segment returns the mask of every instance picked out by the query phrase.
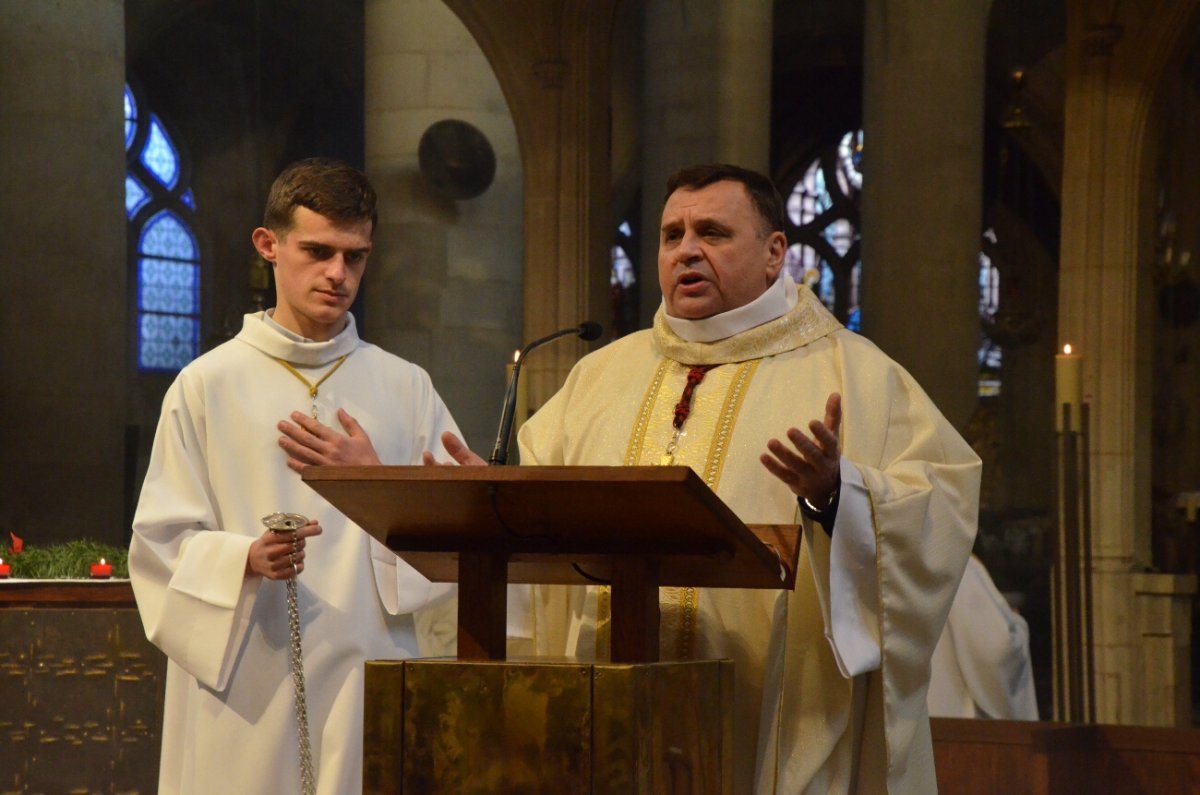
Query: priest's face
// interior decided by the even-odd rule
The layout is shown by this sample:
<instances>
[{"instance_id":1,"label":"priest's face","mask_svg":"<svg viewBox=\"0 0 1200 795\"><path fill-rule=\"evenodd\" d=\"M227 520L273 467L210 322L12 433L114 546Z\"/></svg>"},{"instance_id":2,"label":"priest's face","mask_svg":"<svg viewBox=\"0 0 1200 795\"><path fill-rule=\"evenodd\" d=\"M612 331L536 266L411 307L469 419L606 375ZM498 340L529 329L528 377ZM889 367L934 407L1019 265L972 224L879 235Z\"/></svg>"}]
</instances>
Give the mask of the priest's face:
<instances>
[{"instance_id":1,"label":"priest's face","mask_svg":"<svg viewBox=\"0 0 1200 795\"><path fill-rule=\"evenodd\" d=\"M746 188L738 181L722 180L696 190L679 188L669 196L663 209L658 258L659 280L668 314L678 318L702 319L743 306L758 298L774 281L781 269L786 248L786 239L782 232L768 230L768 224L756 210Z\"/></svg>"},{"instance_id":2,"label":"priest's face","mask_svg":"<svg viewBox=\"0 0 1200 795\"><path fill-rule=\"evenodd\" d=\"M295 207L291 229L279 233L260 227L253 232L252 239L260 255L274 266L277 298L273 319L288 329L319 342L330 339L345 327L347 312L357 293L371 249L372 223L369 218L345 222L334 221L305 207Z\"/></svg>"}]
</instances>

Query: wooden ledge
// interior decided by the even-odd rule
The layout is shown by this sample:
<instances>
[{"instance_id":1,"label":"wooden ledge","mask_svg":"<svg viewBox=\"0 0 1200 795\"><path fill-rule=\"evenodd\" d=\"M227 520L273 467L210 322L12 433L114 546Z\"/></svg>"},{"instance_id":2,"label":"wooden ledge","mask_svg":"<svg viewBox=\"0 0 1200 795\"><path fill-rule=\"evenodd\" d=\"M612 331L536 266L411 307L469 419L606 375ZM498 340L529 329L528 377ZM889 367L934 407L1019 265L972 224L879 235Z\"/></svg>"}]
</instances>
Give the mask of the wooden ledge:
<instances>
[{"instance_id":1,"label":"wooden ledge","mask_svg":"<svg viewBox=\"0 0 1200 795\"><path fill-rule=\"evenodd\" d=\"M135 608L136 604L130 580L11 580L0 580L0 608L28 608L43 607L66 608Z\"/></svg>"}]
</instances>

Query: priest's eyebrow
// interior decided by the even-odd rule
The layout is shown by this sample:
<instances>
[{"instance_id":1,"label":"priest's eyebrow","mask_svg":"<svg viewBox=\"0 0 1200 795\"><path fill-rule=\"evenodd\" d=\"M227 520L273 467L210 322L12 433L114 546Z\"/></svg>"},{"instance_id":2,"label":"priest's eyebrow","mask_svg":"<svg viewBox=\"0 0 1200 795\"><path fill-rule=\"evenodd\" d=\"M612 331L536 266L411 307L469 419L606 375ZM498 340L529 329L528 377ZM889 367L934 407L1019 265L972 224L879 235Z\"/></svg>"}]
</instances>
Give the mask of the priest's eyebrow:
<instances>
[{"instance_id":1,"label":"priest's eyebrow","mask_svg":"<svg viewBox=\"0 0 1200 795\"><path fill-rule=\"evenodd\" d=\"M342 251L346 257L358 259L367 256L373 248L369 245L364 247L345 249L341 249L322 242L310 240L299 240L298 246L323 260L333 256L337 251Z\"/></svg>"},{"instance_id":2,"label":"priest's eyebrow","mask_svg":"<svg viewBox=\"0 0 1200 795\"><path fill-rule=\"evenodd\" d=\"M717 218L709 216L702 216L693 219L691 226L700 234L704 235L714 232L727 235L732 233L732 228ZM660 231L661 236L665 238L671 232L680 232L686 225L682 219L669 221L661 226Z\"/></svg>"}]
</instances>

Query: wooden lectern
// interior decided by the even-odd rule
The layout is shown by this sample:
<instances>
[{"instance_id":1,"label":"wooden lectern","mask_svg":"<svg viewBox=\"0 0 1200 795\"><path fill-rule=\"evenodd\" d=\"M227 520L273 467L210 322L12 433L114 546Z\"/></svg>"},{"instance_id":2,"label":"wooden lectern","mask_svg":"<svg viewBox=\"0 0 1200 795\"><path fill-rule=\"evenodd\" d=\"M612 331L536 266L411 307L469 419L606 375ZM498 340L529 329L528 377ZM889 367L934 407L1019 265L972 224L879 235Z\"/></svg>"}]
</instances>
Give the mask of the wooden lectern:
<instances>
[{"instance_id":1,"label":"wooden lectern","mask_svg":"<svg viewBox=\"0 0 1200 795\"><path fill-rule=\"evenodd\" d=\"M684 678L661 667L704 666L702 662L653 665L659 661L659 586L793 589L799 549L799 527L786 525L746 526L688 467L307 467L303 479L346 515L433 582L458 582L458 660L495 663L505 659L506 597L508 583L611 585L611 659L613 666L642 667L655 682L679 680L682 691L698 686L691 668ZM696 791L729 792L732 685L731 664L712 681L723 680L722 708L712 740L696 739L693 750L698 764L707 756L725 754L722 773ZM379 792L407 780L413 790L433 785L441 789L462 772L445 766L412 784L415 762L399 760ZM593 727L580 735L584 755L608 748L590 703L584 710ZM655 791L662 783L662 775L637 769L641 757L630 762L631 791ZM658 704L646 703L645 692L671 688L654 683L640 687L640 702L629 707L666 718L668 694ZM462 791L474 781L507 788L515 785L510 777L481 774L470 779L454 779L452 790ZM648 720L621 718L623 729L608 740L637 744L637 732ZM381 732L427 742L425 732L411 731L411 714L404 727L392 726ZM416 712L385 695L368 700L367 710L390 708ZM597 770L613 768L594 761L587 774L590 792L609 791L598 784ZM364 779L368 785L381 774L369 758ZM536 791L548 791L546 777L558 774L542 769ZM367 714L368 733L380 734L380 722ZM567 777L555 785L575 790L580 779ZM658 727L651 745L661 745L661 732L678 730ZM444 664L437 676L452 676ZM490 712L478 720L500 719ZM396 736L404 756L409 748ZM681 768L694 775L691 762ZM409 675L410 682L429 678Z\"/></svg>"}]
</instances>

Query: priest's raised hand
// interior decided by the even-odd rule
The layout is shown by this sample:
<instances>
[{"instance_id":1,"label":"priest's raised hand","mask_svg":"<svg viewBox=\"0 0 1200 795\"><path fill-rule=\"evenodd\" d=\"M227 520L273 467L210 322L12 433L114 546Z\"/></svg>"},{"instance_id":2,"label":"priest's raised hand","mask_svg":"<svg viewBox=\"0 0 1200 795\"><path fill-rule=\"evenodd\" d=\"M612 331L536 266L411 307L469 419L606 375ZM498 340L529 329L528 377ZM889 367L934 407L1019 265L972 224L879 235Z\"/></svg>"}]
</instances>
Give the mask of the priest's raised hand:
<instances>
[{"instance_id":1,"label":"priest's raised hand","mask_svg":"<svg viewBox=\"0 0 1200 795\"><path fill-rule=\"evenodd\" d=\"M278 423L278 430L284 434L277 442L288 455L287 466L298 473L307 465L377 465L381 462L368 435L357 421L343 409L338 409L337 417L345 432L341 433L313 418L298 411L291 413L291 423L285 420Z\"/></svg>"},{"instance_id":2,"label":"priest's raised hand","mask_svg":"<svg viewBox=\"0 0 1200 795\"><path fill-rule=\"evenodd\" d=\"M814 420L809 423L811 438L795 427L788 429L787 436L794 446L794 451L776 438L768 442L768 452L761 455L760 460L767 469L787 485L792 492L805 501L816 511L823 511L833 502L840 485L840 452L841 395L834 391L827 399L824 422Z\"/></svg>"}]
</instances>

